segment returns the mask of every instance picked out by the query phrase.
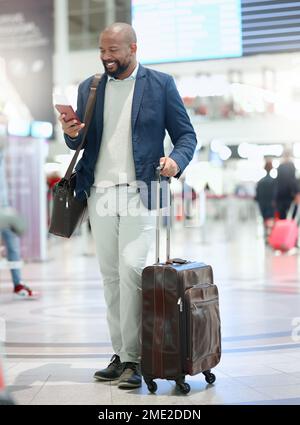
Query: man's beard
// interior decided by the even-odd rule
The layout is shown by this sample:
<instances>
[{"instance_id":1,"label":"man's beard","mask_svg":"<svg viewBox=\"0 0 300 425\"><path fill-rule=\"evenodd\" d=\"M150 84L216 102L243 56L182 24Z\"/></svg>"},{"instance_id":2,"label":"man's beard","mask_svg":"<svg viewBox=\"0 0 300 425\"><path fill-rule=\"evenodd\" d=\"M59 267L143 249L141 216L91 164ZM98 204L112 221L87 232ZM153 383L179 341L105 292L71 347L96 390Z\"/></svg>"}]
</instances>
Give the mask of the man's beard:
<instances>
[{"instance_id":1,"label":"man's beard","mask_svg":"<svg viewBox=\"0 0 300 425\"><path fill-rule=\"evenodd\" d=\"M129 68L130 62L129 62L126 64L122 64L117 60L113 61L115 62L117 68L116 71L113 72L108 70L106 67L105 62L103 62L104 67L107 75L108 75L111 77L116 78L123 73Z\"/></svg>"}]
</instances>

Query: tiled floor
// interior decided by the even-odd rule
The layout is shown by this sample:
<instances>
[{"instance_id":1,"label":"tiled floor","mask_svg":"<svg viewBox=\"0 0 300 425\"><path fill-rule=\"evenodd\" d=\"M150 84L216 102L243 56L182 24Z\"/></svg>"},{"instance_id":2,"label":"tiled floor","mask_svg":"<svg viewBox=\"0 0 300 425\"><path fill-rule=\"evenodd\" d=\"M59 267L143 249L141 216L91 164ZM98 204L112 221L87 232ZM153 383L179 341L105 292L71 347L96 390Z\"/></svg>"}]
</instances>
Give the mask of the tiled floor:
<instances>
[{"instance_id":1,"label":"tiled floor","mask_svg":"<svg viewBox=\"0 0 300 425\"><path fill-rule=\"evenodd\" d=\"M105 318L105 309L100 275L95 257L82 255L82 242L80 236L67 241L50 238L49 243L49 260L44 263L25 264L24 278L33 288L43 293L39 301L22 301L13 299L8 272L0 271L0 317L6 321L7 338L5 346L6 356L5 366L8 389L18 404L96 404L101 405L132 404L300 404L300 307L299 254L277 255L264 245L255 220L235 223L231 233L221 222L208 223L205 236L199 227L185 227L180 223L175 224L172 237L173 256L203 261L212 264L219 289L223 342L223 355L220 363L215 369L217 380L213 386L207 385L203 376L186 377L191 386L191 392L185 396L176 392L174 382L157 380L158 390L156 394L149 394L145 384L138 390L120 390L115 383L93 382L94 371L106 365L112 353ZM153 252L149 252L149 262L153 257Z\"/></svg>"}]
</instances>

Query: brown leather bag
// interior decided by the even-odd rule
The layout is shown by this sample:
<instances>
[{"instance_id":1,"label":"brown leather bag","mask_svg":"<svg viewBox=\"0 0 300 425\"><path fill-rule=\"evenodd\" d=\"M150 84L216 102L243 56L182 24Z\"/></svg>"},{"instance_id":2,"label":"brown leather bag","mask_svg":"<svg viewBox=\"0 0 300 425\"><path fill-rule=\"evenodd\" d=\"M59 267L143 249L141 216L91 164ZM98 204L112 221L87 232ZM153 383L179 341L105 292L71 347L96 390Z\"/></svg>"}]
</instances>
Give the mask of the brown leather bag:
<instances>
[{"instance_id":1,"label":"brown leather bag","mask_svg":"<svg viewBox=\"0 0 300 425\"><path fill-rule=\"evenodd\" d=\"M157 386L153 379L158 378L175 380L178 388L181 392L188 393L191 387L185 381L185 374L194 375L202 372L207 382L211 384L215 381L215 375L209 370L219 363L221 355L221 342L220 319L217 287L213 282L213 274L211 266L201 263L178 259L170 259L170 214L167 218L167 260L164 264L159 261L159 244L160 210L157 216L156 256L157 260L156 264L146 267L142 274L142 353L141 366L142 374L150 392L156 392ZM168 203L170 206L170 191L168 190ZM157 205L159 205L159 189L157 195ZM157 176L160 181L158 169Z\"/></svg>"},{"instance_id":2,"label":"brown leather bag","mask_svg":"<svg viewBox=\"0 0 300 425\"><path fill-rule=\"evenodd\" d=\"M84 119L85 125L81 143L79 145L72 159L64 177L56 184L53 190L53 201L49 233L63 237L70 238L78 225L82 221L87 205L87 200L83 201L79 200L75 197L76 177L76 171L73 171L75 165L80 151L84 145L88 129L91 121L96 99L96 91L102 76L100 74L96 74L91 84L89 97L87 103Z\"/></svg>"}]
</instances>

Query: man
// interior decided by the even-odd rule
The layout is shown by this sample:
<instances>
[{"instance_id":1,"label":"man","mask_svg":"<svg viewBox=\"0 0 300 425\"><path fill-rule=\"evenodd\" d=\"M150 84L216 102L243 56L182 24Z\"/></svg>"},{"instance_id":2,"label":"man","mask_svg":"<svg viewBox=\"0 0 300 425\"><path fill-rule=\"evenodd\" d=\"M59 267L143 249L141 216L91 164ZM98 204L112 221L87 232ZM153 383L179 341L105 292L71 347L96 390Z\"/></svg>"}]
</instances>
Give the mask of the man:
<instances>
[{"instance_id":1,"label":"man","mask_svg":"<svg viewBox=\"0 0 300 425\"><path fill-rule=\"evenodd\" d=\"M276 208L279 214L280 219L286 219L287 215L293 201L294 202L299 203L300 188L298 182L296 178L296 169L291 157L291 153L289 149L286 149L283 154L283 159L281 163L278 168L278 173L277 177L275 181L275 200Z\"/></svg>"},{"instance_id":2,"label":"man","mask_svg":"<svg viewBox=\"0 0 300 425\"><path fill-rule=\"evenodd\" d=\"M20 243L19 235L21 234L20 227L22 220L21 218L18 225L18 219L14 217L13 211L9 208L7 188L6 174L4 158L5 139L2 135L0 138L0 202L1 216L2 220L6 219L9 225L0 230L0 236L5 247L8 261L16 263L21 262ZM11 270L11 275L14 288L14 293L17 298L28 300L38 298L39 294L31 289L22 282L21 269L16 267Z\"/></svg>"},{"instance_id":3,"label":"man","mask_svg":"<svg viewBox=\"0 0 300 425\"><path fill-rule=\"evenodd\" d=\"M88 206L91 226L104 283L104 294L107 306L107 318L113 348L115 352L108 367L95 373L95 379L108 381L119 379L118 388L133 388L141 386L141 376L139 368L141 345L140 337L141 323L141 274L146 262L146 257L154 237L155 216L148 211L155 207L152 197L151 184L155 179L155 170L160 163L163 167L161 174L165 177L180 176L192 158L197 143L196 136L173 80L169 75L145 68L136 62L137 43L136 34L130 25L123 23L115 23L101 32L99 40L100 55L105 71L97 90L97 98L94 114L87 135L87 140L82 158L76 166L77 173L76 196L80 199L88 198ZM74 122L65 123L63 114L60 118L67 145L74 150L80 142L84 123L78 125ZM78 92L77 113L82 122L92 77L81 83ZM165 157L163 145L165 130L169 132L174 148L169 157ZM134 206L142 200L138 215Z\"/></svg>"},{"instance_id":4,"label":"man","mask_svg":"<svg viewBox=\"0 0 300 425\"><path fill-rule=\"evenodd\" d=\"M273 168L272 161L270 160L266 160L264 169L266 170L267 174L263 178L259 180L256 186L256 194L255 198L257 202L263 219L264 225L264 229L265 237L266 241L267 241L274 223L274 213L275 215L274 206L274 200L275 180L271 177L270 173Z\"/></svg>"}]
</instances>

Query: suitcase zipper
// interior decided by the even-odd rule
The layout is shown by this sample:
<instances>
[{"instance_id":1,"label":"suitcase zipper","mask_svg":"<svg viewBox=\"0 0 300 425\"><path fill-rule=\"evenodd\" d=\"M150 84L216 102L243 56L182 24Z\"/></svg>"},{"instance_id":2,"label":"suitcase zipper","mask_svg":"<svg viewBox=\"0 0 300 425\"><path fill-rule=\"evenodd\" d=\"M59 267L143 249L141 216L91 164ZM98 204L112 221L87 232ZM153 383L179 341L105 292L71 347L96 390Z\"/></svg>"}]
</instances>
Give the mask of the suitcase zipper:
<instances>
[{"instance_id":1,"label":"suitcase zipper","mask_svg":"<svg viewBox=\"0 0 300 425\"><path fill-rule=\"evenodd\" d=\"M209 287L213 285L212 283L199 283L195 285L188 289L190 290L198 288L205 288Z\"/></svg>"},{"instance_id":2,"label":"suitcase zipper","mask_svg":"<svg viewBox=\"0 0 300 425\"><path fill-rule=\"evenodd\" d=\"M179 311L182 312L183 312L183 306L182 299L181 296L178 300L177 304L179 307Z\"/></svg>"},{"instance_id":3,"label":"suitcase zipper","mask_svg":"<svg viewBox=\"0 0 300 425\"><path fill-rule=\"evenodd\" d=\"M190 306L196 308L197 310L197 305L202 304L200 305L212 303L213 302L219 299L217 298L219 297L214 297L216 298L213 298L209 300L204 301L200 301L193 303L189 304L192 305Z\"/></svg>"},{"instance_id":4,"label":"suitcase zipper","mask_svg":"<svg viewBox=\"0 0 300 425\"><path fill-rule=\"evenodd\" d=\"M181 347L179 347L180 351L180 356L181 374L185 375L186 371L186 367L187 349L188 351L186 335L187 328L186 319L187 321L186 315L184 312L185 307L184 304L184 293L185 293L183 289L184 287L184 273L181 273L180 279L181 283L178 288L179 289L178 294L178 301L177 303L179 307L179 312L185 314L179 314L179 336L181 343Z\"/></svg>"}]
</instances>

